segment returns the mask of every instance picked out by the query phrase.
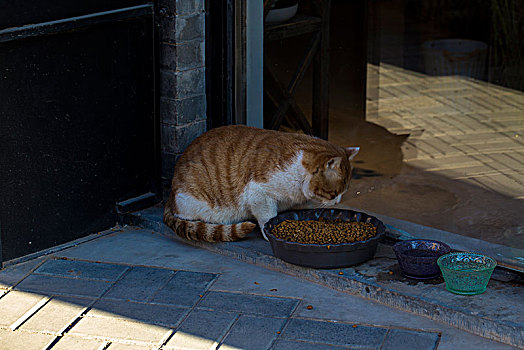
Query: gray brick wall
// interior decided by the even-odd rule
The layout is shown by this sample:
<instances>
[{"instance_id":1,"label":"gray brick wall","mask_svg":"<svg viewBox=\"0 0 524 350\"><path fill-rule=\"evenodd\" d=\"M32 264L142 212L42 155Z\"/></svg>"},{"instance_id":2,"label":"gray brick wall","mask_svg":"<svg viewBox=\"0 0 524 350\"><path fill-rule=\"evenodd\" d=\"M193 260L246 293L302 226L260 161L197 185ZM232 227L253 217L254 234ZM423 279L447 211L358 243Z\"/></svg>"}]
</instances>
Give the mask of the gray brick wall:
<instances>
[{"instance_id":1,"label":"gray brick wall","mask_svg":"<svg viewBox=\"0 0 524 350\"><path fill-rule=\"evenodd\" d=\"M159 61L160 67L160 101L161 135L162 179L166 188L170 185L175 163L187 146L198 136L206 131L205 58L205 17L203 0L158 0L157 23L159 27L160 45Z\"/></svg>"}]
</instances>

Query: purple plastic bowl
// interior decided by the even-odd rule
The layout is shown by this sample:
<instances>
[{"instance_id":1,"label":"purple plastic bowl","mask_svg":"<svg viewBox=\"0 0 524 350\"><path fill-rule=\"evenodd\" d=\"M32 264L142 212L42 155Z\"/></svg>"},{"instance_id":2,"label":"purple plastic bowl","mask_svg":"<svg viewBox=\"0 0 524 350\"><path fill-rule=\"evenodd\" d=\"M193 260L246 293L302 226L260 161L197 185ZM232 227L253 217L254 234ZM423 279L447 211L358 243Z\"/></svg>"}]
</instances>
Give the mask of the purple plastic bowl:
<instances>
[{"instance_id":1,"label":"purple plastic bowl","mask_svg":"<svg viewBox=\"0 0 524 350\"><path fill-rule=\"evenodd\" d=\"M416 239L414 240L407 240L396 243L393 248L403 274L408 278L419 279L430 279L438 277L440 274L440 270L437 264L437 259L441 256L450 252L451 248L446 244L442 242L432 240Z\"/></svg>"}]
</instances>

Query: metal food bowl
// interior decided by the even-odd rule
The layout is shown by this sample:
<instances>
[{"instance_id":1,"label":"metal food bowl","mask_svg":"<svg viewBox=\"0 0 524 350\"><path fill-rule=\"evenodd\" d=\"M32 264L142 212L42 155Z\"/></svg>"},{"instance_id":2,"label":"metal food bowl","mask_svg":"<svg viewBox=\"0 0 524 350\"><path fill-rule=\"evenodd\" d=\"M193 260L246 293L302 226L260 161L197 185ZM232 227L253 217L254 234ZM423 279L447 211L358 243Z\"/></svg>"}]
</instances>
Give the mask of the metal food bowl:
<instances>
[{"instance_id":1,"label":"metal food bowl","mask_svg":"<svg viewBox=\"0 0 524 350\"><path fill-rule=\"evenodd\" d=\"M264 226L263 230L270 243L275 256L287 262L298 265L316 268L338 268L347 267L361 263L370 259L374 256L379 241L385 231L385 226L381 221L374 217L361 212L341 209L311 209L309 210L298 210L285 212L269 220ZM347 222L361 222L370 223L375 226L377 231L375 236L363 241L330 245L326 244L306 244L288 241L277 238L272 234L273 227L286 220L317 220L321 217L328 220L333 220L340 219Z\"/></svg>"},{"instance_id":2,"label":"metal food bowl","mask_svg":"<svg viewBox=\"0 0 524 350\"><path fill-rule=\"evenodd\" d=\"M486 289L493 271L497 264L495 260L485 255L473 253L459 252L461 253L450 253L442 256L436 261L441 270L446 284L446 289L452 293L464 295L474 295L483 293Z\"/></svg>"},{"instance_id":3,"label":"metal food bowl","mask_svg":"<svg viewBox=\"0 0 524 350\"><path fill-rule=\"evenodd\" d=\"M437 259L441 256L450 252L451 248L446 244L442 242L431 240L416 239L397 242L393 247L396 256L402 272L406 277L414 279L432 279L438 277L440 274L440 270L437 264Z\"/></svg>"}]
</instances>

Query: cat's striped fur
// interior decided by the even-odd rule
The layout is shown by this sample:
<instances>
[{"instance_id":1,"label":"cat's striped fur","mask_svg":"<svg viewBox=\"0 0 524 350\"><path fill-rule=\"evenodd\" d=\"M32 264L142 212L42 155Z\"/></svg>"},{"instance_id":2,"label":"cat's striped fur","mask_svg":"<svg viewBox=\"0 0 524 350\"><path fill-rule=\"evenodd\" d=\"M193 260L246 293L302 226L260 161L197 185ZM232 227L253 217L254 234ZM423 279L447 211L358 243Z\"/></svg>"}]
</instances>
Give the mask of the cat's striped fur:
<instances>
[{"instance_id":1,"label":"cat's striped fur","mask_svg":"<svg viewBox=\"0 0 524 350\"><path fill-rule=\"evenodd\" d=\"M257 226L248 220L256 219L260 227L279 212L313 199L323 205L333 205L339 202L342 195L348 188L351 170L350 161L358 151L358 147L343 148L320 139L304 135L280 132L237 125L213 129L198 137L185 151L176 164L173 177L171 193L165 205L164 222L180 236L187 239L215 242L220 241L233 241L243 238Z\"/></svg>"}]
</instances>

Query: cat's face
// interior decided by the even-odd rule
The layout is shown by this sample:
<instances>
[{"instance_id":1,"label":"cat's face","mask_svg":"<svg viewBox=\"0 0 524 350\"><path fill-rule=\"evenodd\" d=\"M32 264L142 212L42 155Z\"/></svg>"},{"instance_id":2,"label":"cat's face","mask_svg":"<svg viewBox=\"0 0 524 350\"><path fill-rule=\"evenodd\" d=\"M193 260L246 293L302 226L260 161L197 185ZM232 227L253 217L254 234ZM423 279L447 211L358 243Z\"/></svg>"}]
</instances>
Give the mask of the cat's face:
<instances>
[{"instance_id":1,"label":"cat's face","mask_svg":"<svg viewBox=\"0 0 524 350\"><path fill-rule=\"evenodd\" d=\"M328 206L338 204L341 200L343 194L348 190L351 177L352 168L350 162L359 151L358 147L345 148L346 157L339 156L330 158L320 163L311 174L311 177L304 192L307 198L322 203L323 206Z\"/></svg>"}]
</instances>

